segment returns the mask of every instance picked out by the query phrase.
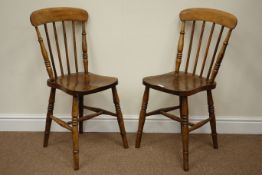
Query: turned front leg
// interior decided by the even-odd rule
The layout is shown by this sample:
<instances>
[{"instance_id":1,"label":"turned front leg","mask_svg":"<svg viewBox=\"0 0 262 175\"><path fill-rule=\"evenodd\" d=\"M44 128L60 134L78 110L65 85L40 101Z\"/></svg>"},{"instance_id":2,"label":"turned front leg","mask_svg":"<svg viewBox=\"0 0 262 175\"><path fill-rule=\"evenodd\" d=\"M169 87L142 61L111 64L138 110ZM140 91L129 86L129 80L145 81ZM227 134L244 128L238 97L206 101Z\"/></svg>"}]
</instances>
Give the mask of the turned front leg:
<instances>
[{"instance_id":1,"label":"turned front leg","mask_svg":"<svg viewBox=\"0 0 262 175\"><path fill-rule=\"evenodd\" d=\"M139 119L139 124L137 132L136 143L136 148L139 148L140 147L143 130L144 124L145 123L146 111L149 98L149 87L146 87L144 93L142 103Z\"/></svg>"},{"instance_id":2,"label":"turned front leg","mask_svg":"<svg viewBox=\"0 0 262 175\"><path fill-rule=\"evenodd\" d=\"M120 130L121 135L123 143L124 148L128 148L128 142L126 137L126 133L124 123L123 117L120 106L119 98L116 87L115 86L112 88L113 100L114 103L117 116L117 119Z\"/></svg>"},{"instance_id":3,"label":"turned front leg","mask_svg":"<svg viewBox=\"0 0 262 175\"><path fill-rule=\"evenodd\" d=\"M79 96L79 118L82 118L83 116L83 112L84 108L83 110L84 97L83 96ZM83 132L83 121L80 121L79 124L79 133L82 134Z\"/></svg>"},{"instance_id":4,"label":"turned front leg","mask_svg":"<svg viewBox=\"0 0 262 175\"><path fill-rule=\"evenodd\" d=\"M182 119L181 126L182 136L183 154L183 169L186 171L190 170L189 169L189 153L188 149L189 145L189 136L188 119L188 98L186 97L181 97L181 121Z\"/></svg>"},{"instance_id":5,"label":"turned front leg","mask_svg":"<svg viewBox=\"0 0 262 175\"><path fill-rule=\"evenodd\" d=\"M216 122L215 113L213 99L211 90L208 90L207 93L208 107L210 122L211 132L213 144L213 146L216 150L218 147L217 135L216 128Z\"/></svg>"},{"instance_id":6,"label":"turned front leg","mask_svg":"<svg viewBox=\"0 0 262 175\"><path fill-rule=\"evenodd\" d=\"M46 118L46 122L45 129L44 137L43 146L46 147L48 146L49 135L50 133L50 129L52 121L51 117L49 116L53 115L54 106L55 100L55 96L56 90L55 88L51 88L50 95L49 99L48 110Z\"/></svg>"},{"instance_id":7,"label":"turned front leg","mask_svg":"<svg viewBox=\"0 0 262 175\"><path fill-rule=\"evenodd\" d=\"M73 155L74 169L77 170L79 169L79 141L78 124L79 108L78 102L78 98L77 96L73 96L72 113L72 131L73 147Z\"/></svg>"}]
</instances>

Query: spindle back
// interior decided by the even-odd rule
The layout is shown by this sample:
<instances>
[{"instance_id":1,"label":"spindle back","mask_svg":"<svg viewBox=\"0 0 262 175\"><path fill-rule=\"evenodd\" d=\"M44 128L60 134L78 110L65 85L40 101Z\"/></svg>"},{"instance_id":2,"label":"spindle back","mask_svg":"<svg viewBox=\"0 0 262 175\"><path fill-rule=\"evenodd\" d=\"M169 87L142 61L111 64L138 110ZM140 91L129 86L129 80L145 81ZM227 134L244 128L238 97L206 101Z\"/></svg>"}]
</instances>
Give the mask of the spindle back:
<instances>
[{"instance_id":1,"label":"spindle back","mask_svg":"<svg viewBox=\"0 0 262 175\"><path fill-rule=\"evenodd\" d=\"M201 77L206 77L210 82L214 82L227 47L232 30L236 27L237 23L237 18L233 15L229 13L222 11L214 9L202 8L192 8L190 9L186 9L180 12L181 27L179 40L178 45L176 61L176 67L175 72L179 72L182 59L183 52L185 40L186 25L191 25L190 37L187 51L186 58L184 66L185 66L184 71L187 73L192 71L193 75L197 74ZM195 57L191 58L192 56L191 52L194 44L195 39L197 46L195 52ZM197 34L196 27L199 22L201 27L198 38L194 36ZM205 33L205 29L208 24L210 24L210 30L207 34L208 37L204 37ZM216 26L219 26L220 28L217 32L217 39L213 38L215 31ZM223 38L223 33L227 27L227 34ZM205 47L203 47L203 40L207 41ZM213 54L209 54L210 47L213 50ZM204 58L200 61L200 55ZM212 60L207 61L209 56ZM220 44L220 41L223 39L225 40ZM201 54L202 48L205 50ZM202 65L197 64L200 62L202 62ZM208 61L208 65L206 65Z\"/></svg>"},{"instance_id":2,"label":"spindle back","mask_svg":"<svg viewBox=\"0 0 262 175\"><path fill-rule=\"evenodd\" d=\"M74 72L70 64L70 51L73 53L74 65L75 72L79 72L78 57L77 50L77 27L81 26L80 27L82 31L82 43L83 65L84 70L87 74L88 70L88 55L87 51L86 30L85 26L88 19L88 14L85 10L76 8L62 7L52 8L41 9L33 12L30 17L31 24L35 27L42 54L49 77L52 80L56 79L59 75L57 71L56 65L57 61L59 66L61 76ZM69 33L67 32L70 25L72 42L68 40ZM44 31L46 40L43 40L41 33L40 26ZM64 66L63 62L66 62L66 66L67 72L64 71ZM54 52L58 53L57 54L57 60L55 55ZM60 45L61 40L63 41L63 45ZM69 45L72 45L72 49L70 50ZM51 26L52 31L48 31ZM46 45L49 47L47 52ZM62 54L62 51L65 51L65 54ZM58 32L61 30L62 34ZM57 27L60 26L60 28ZM64 47L64 49L61 48Z\"/></svg>"}]
</instances>

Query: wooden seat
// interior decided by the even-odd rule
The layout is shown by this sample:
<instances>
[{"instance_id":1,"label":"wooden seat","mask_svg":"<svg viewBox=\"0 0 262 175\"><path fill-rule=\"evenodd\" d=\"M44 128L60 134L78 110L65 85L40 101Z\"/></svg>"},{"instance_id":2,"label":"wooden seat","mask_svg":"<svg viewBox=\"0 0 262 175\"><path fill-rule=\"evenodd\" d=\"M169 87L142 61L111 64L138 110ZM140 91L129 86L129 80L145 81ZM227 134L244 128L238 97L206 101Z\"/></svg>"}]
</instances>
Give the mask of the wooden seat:
<instances>
[{"instance_id":1,"label":"wooden seat","mask_svg":"<svg viewBox=\"0 0 262 175\"><path fill-rule=\"evenodd\" d=\"M158 90L172 94L179 95L191 95L195 93L209 89L211 89L215 88L216 84L215 82L211 83L205 78L195 75L189 73L181 72L178 73L172 72L164 74L155 76L145 77L143 80L143 84L152 88Z\"/></svg>"},{"instance_id":2,"label":"wooden seat","mask_svg":"<svg viewBox=\"0 0 262 175\"><path fill-rule=\"evenodd\" d=\"M139 123L136 140L136 148L140 147L144 124L146 117L160 114L181 123L181 130L183 149L183 169L187 172L189 169L188 145L189 139L189 132L193 131L210 122L213 143L213 147L218 149L216 126L215 114L213 102L212 91L216 86L215 79L219 70L220 65L224 56L231 34L237 23L237 18L231 14L220 10L204 8L192 8L190 9L186 9L180 12L181 28L177 51L175 71L161 75L146 77L142 80L145 87L139 120ZM188 104L188 97L202 91L206 91L208 104L209 118L199 122L193 123L189 121ZM149 98L149 93L150 89L153 89L179 96L179 105L158 109L147 113L147 106ZM168 112L175 110L180 109L180 117ZM184 51L184 45L186 41L185 35L189 33L188 40L187 49ZM206 33L205 30L206 26L210 26L210 30ZM186 51L187 53L184 59L182 59L183 55ZM227 30L226 35L222 33ZM193 58L191 58L193 53L195 54ZM212 55L210 52L213 50ZM193 47L195 45L198 47Z\"/></svg>"},{"instance_id":3,"label":"wooden seat","mask_svg":"<svg viewBox=\"0 0 262 175\"><path fill-rule=\"evenodd\" d=\"M90 73L86 74L87 73L73 73L75 74L66 75L57 77L53 83L49 78L48 82L48 86L55 88L57 88L69 94L73 94L77 93L78 94L85 95L102 91L117 85L118 81L117 78L98 75Z\"/></svg>"},{"instance_id":4,"label":"wooden seat","mask_svg":"<svg viewBox=\"0 0 262 175\"><path fill-rule=\"evenodd\" d=\"M89 72L88 69L88 53L86 35L86 23L88 18L88 14L85 10L76 8L68 8L63 7L59 8L53 8L41 9L33 12L30 17L31 23L35 28L44 62L49 77L47 83L51 88L46 119L46 122L43 147L47 147L49 138L51 123L53 121L72 132L74 169L79 170L79 133L83 133L83 121L93 118L102 114L116 117L119 126L124 148L128 148L128 144L121 110L116 86L118 82L116 78L97 75ZM72 110L72 120L67 122L64 121L54 116L53 112L55 100L56 89L62 90L73 97ZM95 93L107 89L111 89L116 113L96 107L86 106L84 104L84 95ZM78 35L80 36L81 46L82 50L80 55L77 47ZM94 112L84 116L84 109ZM41 33L44 33L45 39L44 40ZM81 54L82 59L79 58ZM80 33L76 31L81 31Z\"/></svg>"}]
</instances>

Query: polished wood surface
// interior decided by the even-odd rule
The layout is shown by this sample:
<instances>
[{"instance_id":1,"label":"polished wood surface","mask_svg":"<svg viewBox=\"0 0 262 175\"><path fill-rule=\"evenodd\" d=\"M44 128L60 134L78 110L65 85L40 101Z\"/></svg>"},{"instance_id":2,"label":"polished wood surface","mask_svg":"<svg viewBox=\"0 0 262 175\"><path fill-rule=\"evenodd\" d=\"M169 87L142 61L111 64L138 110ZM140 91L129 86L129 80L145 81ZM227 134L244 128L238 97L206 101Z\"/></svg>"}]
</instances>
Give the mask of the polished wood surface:
<instances>
[{"instance_id":1,"label":"polished wood surface","mask_svg":"<svg viewBox=\"0 0 262 175\"><path fill-rule=\"evenodd\" d=\"M57 21L87 21L88 17L88 13L85 10L77 8L63 7L59 7L61 8L49 8L37 10L32 13L30 17L31 22L33 26L39 26L39 25Z\"/></svg>"},{"instance_id":2,"label":"polished wood surface","mask_svg":"<svg viewBox=\"0 0 262 175\"><path fill-rule=\"evenodd\" d=\"M208 90L207 93L208 108L209 116L211 131L213 143L213 146L216 150L218 147L217 137L216 126L216 120L215 115L214 104L212 95L212 91L210 90Z\"/></svg>"},{"instance_id":3,"label":"polished wood surface","mask_svg":"<svg viewBox=\"0 0 262 175\"><path fill-rule=\"evenodd\" d=\"M84 114L84 99L83 95L79 95L79 133L82 134L83 132L83 121L81 119L83 118Z\"/></svg>"},{"instance_id":4,"label":"polished wood surface","mask_svg":"<svg viewBox=\"0 0 262 175\"><path fill-rule=\"evenodd\" d=\"M203 37L204 30L205 28L205 23L206 25L205 21L202 22L201 33L199 37L198 45L197 52L194 64L193 75L195 75L198 62L199 58L200 51Z\"/></svg>"},{"instance_id":5,"label":"polished wood surface","mask_svg":"<svg viewBox=\"0 0 262 175\"><path fill-rule=\"evenodd\" d=\"M72 113L72 132L73 148L73 155L74 169L77 170L79 169L79 142L78 125L79 109L79 105L78 96L73 96Z\"/></svg>"},{"instance_id":6,"label":"polished wood surface","mask_svg":"<svg viewBox=\"0 0 262 175\"><path fill-rule=\"evenodd\" d=\"M55 88L52 88L50 92L50 95L49 100L47 113L46 120L45 131L43 145L45 147L47 147L49 138L50 129L52 121L51 117L53 114L55 100L55 96L56 90Z\"/></svg>"},{"instance_id":7,"label":"polished wood surface","mask_svg":"<svg viewBox=\"0 0 262 175\"><path fill-rule=\"evenodd\" d=\"M115 107L117 119L120 130L120 132L121 134L124 147L124 148L128 148L128 142L126 136L126 132L125 130L123 117L120 106L120 102L116 87L114 86L112 89L113 100Z\"/></svg>"},{"instance_id":8,"label":"polished wood surface","mask_svg":"<svg viewBox=\"0 0 262 175\"><path fill-rule=\"evenodd\" d=\"M190 39L190 41L188 49L187 58L185 70L186 74L187 73L189 65L190 58L192 47L194 37L195 25L196 21L193 21L191 32Z\"/></svg>"},{"instance_id":9,"label":"polished wood surface","mask_svg":"<svg viewBox=\"0 0 262 175\"><path fill-rule=\"evenodd\" d=\"M205 66L206 61L207 59L210 46L214 30L215 26L215 23L213 23L212 26L209 36L208 41L205 52L205 54L202 65L200 75L200 77L202 77Z\"/></svg>"},{"instance_id":10,"label":"polished wood surface","mask_svg":"<svg viewBox=\"0 0 262 175\"><path fill-rule=\"evenodd\" d=\"M180 68L182 57L183 50L184 44L185 27L185 22L182 22L181 27L180 35L178 43L177 52L176 63L176 67L175 71L178 72Z\"/></svg>"},{"instance_id":11,"label":"polished wood surface","mask_svg":"<svg viewBox=\"0 0 262 175\"><path fill-rule=\"evenodd\" d=\"M143 80L143 84L157 90L159 90L172 94L183 96L188 96L204 90L210 89L214 89L216 87L216 83L214 82L210 83L206 78L201 78L200 76L194 75L190 73L180 72L178 73L172 72L165 74L147 77L146 76Z\"/></svg>"},{"instance_id":12,"label":"polished wood surface","mask_svg":"<svg viewBox=\"0 0 262 175\"><path fill-rule=\"evenodd\" d=\"M189 169L189 155L188 157L189 151L188 152L189 142L189 129L188 124L189 120L188 111L188 97L186 96L182 96L180 97L181 105L180 103L181 107L181 126L182 143L183 147L183 169L186 171L190 170Z\"/></svg>"},{"instance_id":13,"label":"polished wood surface","mask_svg":"<svg viewBox=\"0 0 262 175\"><path fill-rule=\"evenodd\" d=\"M180 12L180 17L181 21L196 21L196 20L213 22L217 24L218 24L222 25L231 29L235 28L237 24L237 18L233 15L227 12L215 9L205 8L189 8L191 9L186 9Z\"/></svg>"},{"instance_id":14,"label":"polished wood surface","mask_svg":"<svg viewBox=\"0 0 262 175\"><path fill-rule=\"evenodd\" d=\"M159 75L145 77L142 82L145 86L145 90L142 102L137 133L136 143L136 147L139 148L141 144L141 140L146 117L153 115L161 114L171 119L181 123L181 133L183 149L183 169L187 172L189 169L189 153L188 149L189 145L189 133L210 122L212 139L214 148L217 149L218 147L215 116L214 105L212 94L212 90L216 87L215 79L217 75L227 47L232 31L236 26L237 20L234 15L219 10L202 8L194 8L181 11L180 16L181 23L180 34L178 42L175 71ZM202 91L206 91L207 95L209 118L195 123L189 122L189 117L188 100L190 96ZM149 88L179 96L179 106L174 106L165 108L161 108L150 112L146 112L149 96ZM186 31L189 31L189 43L185 60L183 58L183 50L186 43L185 39ZM172 111L180 108L180 117L177 116L168 112ZM214 35L216 27L219 27L218 34ZM211 26L210 32L206 32L207 26ZM200 26L200 30L196 30L198 23ZM223 32L227 31L224 38ZM191 52L194 48L196 52ZM214 47L211 48L212 42ZM186 29L189 25L189 30Z\"/></svg>"},{"instance_id":15,"label":"polished wood surface","mask_svg":"<svg viewBox=\"0 0 262 175\"><path fill-rule=\"evenodd\" d=\"M142 103L141 109L140 111L138 128L136 142L136 148L139 148L140 146L143 130L144 125L145 121L147 107L149 99L149 87L146 86L144 92Z\"/></svg>"},{"instance_id":16,"label":"polished wood surface","mask_svg":"<svg viewBox=\"0 0 262 175\"><path fill-rule=\"evenodd\" d=\"M53 82L50 78L47 82L48 86L60 89L69 94L75 94L84 95L93 93L108 89L113 87L117 85L118 81L117 78L112 77L102 76L90 73L85 73L81 72L83 73L73 73L69 75L60 76L55 79Z\"/></svg>"},{"instance_id":17,"label":"polished wood surface","mask_svg":"<svg viewBox=\"0 0 262 175\"><path fill-rule=\"evenodd\" d=\"M43 58L49 79L47 80L47 84L51 89L48 106L43 146L47 148L51 124L53 121L72 132L73 148L73 161L75 170L79 170L79 133L83 133L83 121L96 117L102 114L116 117L119 126L124 148L128 148L128 144L125 129L124 122L120 106L119 98L117 92L116 86L118 82L117 78L93 74L88 71L88 54L86 34L86 25L88 17L88 13L84 9L70 8L66 7L66 8L61 7L59 8L53 8L41 9L33 12L30 18L32 24L35 28ZM56 89L58 89L72 96L73 97L72 110L72 120L67 122L64 121L53 115L55 99ZM96 107L84 106L84 95L95 93L106 90L108 89L112 89L113 100L115 107L115 113ZM81 42L82 54L77 54L77 35L81 35L82 39L78 42ZM94 113L84 115L84 108ZM82 32L78 32L77 27L79 27ZM42 35L40 31L44 31L45 35ZM69 40L71 34L73 40ZM79 61L79 55L81 55L81 61ZM45 42L42 36L45 36ZM68 47L73 45L73 48Z\"/></svg>"}]
</instances>

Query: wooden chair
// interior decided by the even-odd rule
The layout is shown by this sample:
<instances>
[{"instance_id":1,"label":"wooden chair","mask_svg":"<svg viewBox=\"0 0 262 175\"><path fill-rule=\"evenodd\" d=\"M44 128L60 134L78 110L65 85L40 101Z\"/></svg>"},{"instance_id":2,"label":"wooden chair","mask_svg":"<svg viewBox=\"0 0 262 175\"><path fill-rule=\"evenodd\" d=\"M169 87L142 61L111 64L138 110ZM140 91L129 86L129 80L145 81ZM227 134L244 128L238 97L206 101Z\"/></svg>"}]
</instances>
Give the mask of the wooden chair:
<instances>
[{"instance_id":1,"label":"wooden chair","mask_svg":"<svg viewBox=\"0 0 262 175\"><path fill-rule=\"evenodd\" d=\"M140 147L141 140L145 118L152 115L161 114L169 118L181 123L181 130L183 149L183 167L186 172L189 168L188 152L189 132L190 132L202 126L208 122L210 123L212 134L213 146L216 150L218 148L215 115L212 95L212 91L216 86L215 78L216 78L218 71L226 50L232 30L234 29L237 24L237 18L231 14L219 10L202 8L194 8L190 9L187 9L180 12L181 28L177 52L175 71L161 75L146 77L142 80L145 87L140 115L136 141L136 148ZM208 119L195 123L189 122L188 111L188 97L202 91L207 91L207 98L209 115ZM179 96L180 105L160 109L150 112L146 112L149 96L149 92L150 88L167 93ZM181 66L184 43L184 37L186 29L186 24L192 25L189 27L190 35L189 44L186 57L184 66L185 68L181 70ZM205 27L208 23L211 27L210 32L208 32L207 43L205 47L202 61L199 60L201 48ZM191 52L194 38L197 39L197 46L195 58L190 60ZM196 32L195 28L197 23L201 25L200 35L196 38L194 36ZM180 109L180 118L167 112L178 109ZM218 26L217 36L216 40L212 38L216 26ZM223 31L227 30L227 34L225 35L223 43L219 44L223 37ZM208 54L211 47L210 47L213 40L213 54ZM208 55L212 59L209 61L209 65L206 65ZM201 66L197 66L199 62L202 62ZM218 47L220 50L217 55Z\"/></svg>"},{"instance_id":2,"label":"wooden chair","mask_svg":"<svg viewBox=\"0 0 262 175\"><path fill-rule=\"evenodd\" d=\"M32 24L35 28L46 68L49 78L46 83L51 89L49 100L46 122L43 147L47 147L49 138L50 128L52 120L72 132L74 169L79 169L79 132L83 134L83 121L93 118L102 114L110 115L116 117L120 128L124 148L128 148L128 144L124 124L122 113L120 108L119 99L116 87L118 83L117 78L97 75L89 72L88 69L88 54L86 36L86 28L85 26L88 18L88 14L85 10L74 8L48 8L46 9L42 9L32 12L30 19ZM60 89L66 93L73 96L72 111L72 121L66 122L54 116L53 113L56 89ZM113 100L115 107L116 113L111 112L100 108L84 106L84 95L91 94L106 90L111 88L113 96ZM79 64L77 49L77 27L80 27L82 38L83 71L80 70L81 63ZM94 113L84 116L83 113L83 109L87 109L96 113ZM42 39L40 27L44 30L46 40ZM65 55L65 59L62 59L62 47L64 47ZM51 32L48 28L49 24L52 29L53 37L51 37ZM74 55L72 60L69 59L70 52ZM63 46L58 44L60 40L64 41ZM68 38L68 34L72 36L71 42ZM70 50L69 48L70 41L73 48ZM59 25L62 32L60 33L57 27ZM59 33L64 37L59 39ZM48 52L46 49L46 42L48 47ZM55 51L58 59L55 59ZM56 67L57 63L58 65L60 72ZM69 29L71 29L71 34L68 33ZM62 66L66 63L66 68ZM51 47L55 44L55 48Z\"/></svg>"}]
</instances>

